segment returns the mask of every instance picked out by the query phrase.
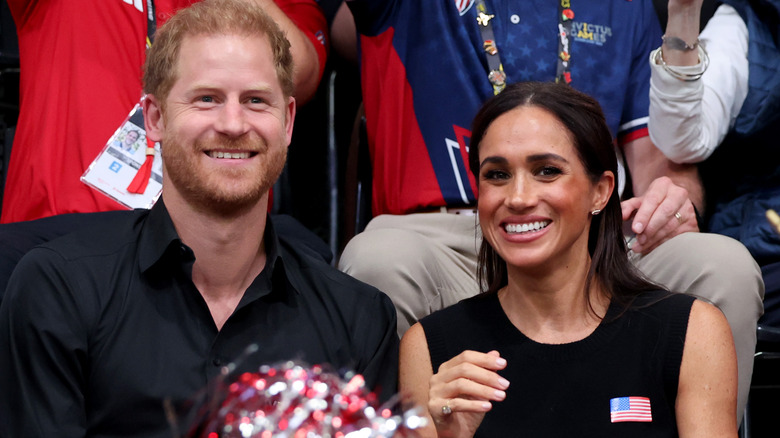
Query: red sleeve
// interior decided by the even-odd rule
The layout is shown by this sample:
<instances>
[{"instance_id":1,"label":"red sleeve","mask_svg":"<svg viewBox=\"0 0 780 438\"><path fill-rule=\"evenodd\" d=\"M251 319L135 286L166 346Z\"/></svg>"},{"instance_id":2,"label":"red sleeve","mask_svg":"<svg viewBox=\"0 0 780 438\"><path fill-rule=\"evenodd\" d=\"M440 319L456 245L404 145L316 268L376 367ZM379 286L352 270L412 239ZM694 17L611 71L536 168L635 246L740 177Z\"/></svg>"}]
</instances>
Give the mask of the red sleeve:
<instances>
[{"instance_id":1,"label":"red sleeve","mask_svg":"<svg viewBox=\"0 0 780 438\"><path fill-rule=\"evenodd\" d=\"M319 69L318 82L322 77L327 59L328 45L327 21L324 14L320 6L313 0L273 0L279 7L311 41L317 53L319 64Z\"/></svg>"}]
</instances>

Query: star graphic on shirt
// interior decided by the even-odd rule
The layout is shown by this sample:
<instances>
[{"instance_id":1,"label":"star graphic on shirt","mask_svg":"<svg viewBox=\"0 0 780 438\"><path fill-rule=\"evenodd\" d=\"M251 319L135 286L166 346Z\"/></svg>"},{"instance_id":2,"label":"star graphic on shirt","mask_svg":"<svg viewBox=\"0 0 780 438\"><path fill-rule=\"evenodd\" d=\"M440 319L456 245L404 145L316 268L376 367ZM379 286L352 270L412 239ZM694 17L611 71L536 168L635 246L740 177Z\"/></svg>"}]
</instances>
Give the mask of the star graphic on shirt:
<instances>
[{"instance_id":1,"label":"star graphic on shirt","mask_svg":"<svg viewBox=\"0 0 780 438\"><path fill-rule=\"evenodd\" d=\"M517 71L516 74L518 75L519 79L525 81L530 80L532 76L532 72L526 67L528 66L524 66L523 69Z\"/></svg>"},{"instance_id":2,"label":"star graphic on shirt","mask_svg":"<svg viewBox=\"0 0 780 438\"><path fill-rule=\"evenodd\" d=\"M518 48L522 55L522 56L527 57L531 55L531 48L526 44L524 44L524 45Z\"/></svg>"},{"instance_id":3,"label":"star graphic on shirt","mask_svg":"<svg viewBox=\"0 0 780 438\"><path fill-rule=\"evenodd\" d=\"M507 51L509 52L504 52L505 56L504 57L504 63L508 66L514 67L514 66L517 61L517 57L515 56L515 52L511 51Z\"/></svg>"},{"instance_id":4,"label":"star graphic on shirt","mask_svg":"<svg viewBox=\"0 0 780 438\"><path fill-rule=\"evenodd\" d=\"M537 72L538 71L546 71L548 68L549 64L550 63L542 59L540 59L536 61Z\"/></svg>"},{"instance_id":5,"label":"star graphic on shirt","mask_svg":"<svg viewBox=\"0 0 780 438\"><path fill-rule=\"evenodd\" d=\"M526 23L521 23L517 25L517 27L520 33L529 33L530 35L531 30L531 26Z\"/></svg>"},{"instance_id":6,"label":"star graphic on shirt","mask_svg":"<svg viewBox=\"0 0 780 438\"><path fill-rule=\"evenodd\" d=\"M537 47L544 47L547 45L548 41L549 40L545 37L541 36L536 39L537 45Z\"/></svg>"}]
</instances>

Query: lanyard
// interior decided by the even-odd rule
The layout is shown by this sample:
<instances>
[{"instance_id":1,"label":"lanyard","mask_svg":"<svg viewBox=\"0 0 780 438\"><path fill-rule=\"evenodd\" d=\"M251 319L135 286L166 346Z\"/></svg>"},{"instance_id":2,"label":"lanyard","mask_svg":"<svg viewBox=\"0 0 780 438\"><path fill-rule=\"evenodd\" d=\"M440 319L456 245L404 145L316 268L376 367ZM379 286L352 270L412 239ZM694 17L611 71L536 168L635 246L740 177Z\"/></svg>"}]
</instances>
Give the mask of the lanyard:
<instances>
[{"instance_id":1,"label":"lanyard","mask_svg":"<svg viewBox=\"0 0 780 438\"><path fill-rule=\"evenodd\" d=\"M558 33L559 37L557 70L556 77L556 82L562 82L568 84L572 81L570 68L571 62L571 56L570 37L572 34L574 13L571 8L571 0L559 0L559 6L558 10L559 14Z\"/></svg>"},{"instance_id":2,"label":"lanyard","mask_svg":"<svg viewBox=\"0 0 780 438\"><path fill-rule=\"evenodd\" d=\"M506 82L507 78L502 66L497 48L493 31L490 22L496 15L486 13L487 9L484 0L477 0L477 21L483 41L483 48L486 55L489 70L488 79L492 86L495 95L499 94L506 86Z\"/></svg>"},{"instance_id":3,"label":"lanyard","mask_svg":"<svg viewBox=\"0 0 780 438\"><path fill-rule=\"evenodd\" d=\"M146 45L147 49L150 48L156 31L156 20L155 9L153 0L147 0L147 30Z\"/></svg>"},{"instance_id":4,"label":"lanyard","mask_svg":"<svg viewBox=\"0 0 780 438\"><path fill-rule=\"evenodd\" d=\"M127 187L126 190L130 193L144 195L149 181L152 176L152 168L156 151L155 148L155 143L146 137L147 146L146 150L144 163L138 169L133 179ZM147 27L146 46L147 50L151 47L156 29L156 22L155 9L153 0L147 0ZM143 114L139 112L141 116L141 128L145 129L143 121Z\"/></svg>"}]
</instances>

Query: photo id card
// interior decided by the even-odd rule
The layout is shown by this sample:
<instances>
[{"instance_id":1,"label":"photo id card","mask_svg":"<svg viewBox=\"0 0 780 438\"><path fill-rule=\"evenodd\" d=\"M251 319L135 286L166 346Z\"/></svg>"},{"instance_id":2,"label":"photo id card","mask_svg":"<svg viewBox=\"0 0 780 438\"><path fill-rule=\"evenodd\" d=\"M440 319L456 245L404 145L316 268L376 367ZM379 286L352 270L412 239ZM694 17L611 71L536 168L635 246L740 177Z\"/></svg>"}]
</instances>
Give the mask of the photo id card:
<instances>
[{"instance_id":1,"label":"photo id card","mask_svg":"<svg viewBox=\"0 0 780 438\"><path fill-rule=\"evenodd\" d=\"M162 186L162 162L159 142L155 143L155 152L149 182L143 194L129 193L127 189L146 159L147 143L142 111L140 102L134 107L123 124L115 132L110 138L103 149L81 177L81 181L129 208L151 208L161 194Z\"/></svg>"}]
</instances>

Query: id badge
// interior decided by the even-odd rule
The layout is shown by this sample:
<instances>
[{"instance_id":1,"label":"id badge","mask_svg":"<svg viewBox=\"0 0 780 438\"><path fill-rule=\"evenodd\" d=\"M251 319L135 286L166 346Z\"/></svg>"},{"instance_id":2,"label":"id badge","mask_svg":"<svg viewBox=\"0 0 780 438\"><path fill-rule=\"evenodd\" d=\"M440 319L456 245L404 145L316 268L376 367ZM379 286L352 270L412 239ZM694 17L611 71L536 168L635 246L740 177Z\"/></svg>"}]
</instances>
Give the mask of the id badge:
<instances>
[{"instance_id":1,"label":"id badge","mask_svg":"<svg viewBox=\"0 0 780 438\"><path fill-rule=\"evenodd\" d=\"M112 135L100 153L90 165L81 177L81 181L128 208L151 208L161 194L162 188L162 163L159 141L154 144L155 153L148 184L143 194L131 193L127 189L146 159L147 142L141 106L139 102L133 108L124 122Z\"/></svg>"}]
</instances>

